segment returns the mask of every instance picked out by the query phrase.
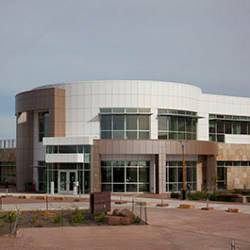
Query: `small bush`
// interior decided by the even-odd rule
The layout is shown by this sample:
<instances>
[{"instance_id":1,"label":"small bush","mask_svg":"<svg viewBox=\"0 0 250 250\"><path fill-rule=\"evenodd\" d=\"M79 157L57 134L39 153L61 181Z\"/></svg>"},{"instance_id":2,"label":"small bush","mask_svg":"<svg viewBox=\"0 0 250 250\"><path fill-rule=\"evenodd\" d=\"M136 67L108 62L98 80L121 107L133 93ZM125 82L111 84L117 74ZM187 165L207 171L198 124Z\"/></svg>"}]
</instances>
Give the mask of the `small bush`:
<instances>
[{"instance_id":1,"label":"small bush","mask_svg":"<svg viewBox=\"0 0 250 250\"><path fill-rule=\"evenodd\" d=\"M209 200L213 201L217 201L218 193L217 192L213 192L213 193L209 195Z\"/></svg>"},{"instance_id":2,"label":"small bush","mask_svg":"<svg viewBox=\"0 0 250 250\"><path fill-rule=\"evenodd\" d=\"M72 223L74 224L81 223L83 220L84 222L84 217L81 213L77 213L73 215L72 219Z\"/></svg>"},{"instance_id":3,"label":"small bush","mask_svg":"<svg viewBox=\"0 0 250 250\"><path fill-rule=\"evenodd\" d=\"M15 211L12 211L8 212L8 213L7 217L10 224L15 222L16 218L16 212Z\"/></svg>"},{"instance_id":4,"label":"small bush","mask_svg":"<svg viewBox=\"0 0 250 250\"><path fill-rule=\"evenodd\" d=\"M188 199L193 200L205 200L210 197L209 196L206 192L196 192L194 193L189 193L188 195Z\"/></svg>"},{"instance_id":5,"label":"small bush","mask_svg":"<svg viewBox=\"0 0 250 250\"><path fill-rule=\"evenodd\" d=\"M178 193L172 192L170 196L171 198L180 199L181 196L180 193Z\"/></svg>"},{"instance_id":6,"label":"small bush","mask_svg":"<svg viewBox=\"0 0 250 250\"><path fill-rule=\"evenodd\" d=\"M2 214L0 217L0 219L7 219L8 215L6 214Z\"/></svg>"},{"instance_id":7,"label":"small bush","mask_svg":"<svg viewBox=\"0 0 250 250\"><path fill-rule=\"evenodd\" d=\"M220 201L233 202L242 197L242 195L234 193L221 193L215 192L210 195L209 199L213 201Z\"/></svg>"},{"instance_id":8,"label":"small bush","mask_svg":"<svg viewBox=\"0 0 250 250\"><path fill-rule=\"evenodd\" d=\"M3 223L0 222L0 228L3 227Z\"/></svg>"},{"instance_id":9,"label":"small bush","mask_svg":"<svg viewBox=\"0 0 250 250\"><path fill-rule=\"evenodd\" d=\"M104 222L104 218L107 216L103 213L102 213L97 216L95 218L97 222Z\"/></svg>"},{"instance_id":10,"label":"small bush","mask_svg":"<svg viewBox=\"0 0 250 250\"><path fill-rule=\"evenodd\" d=\"M141 218L137 216L137 217L134 218L134 223L136 224L140 224L141 222Z\"/></svg>"},{"instance_id":11,"label":"small bush","mask_svg":"<svg viewBox=\"0 0 250 250\"><path fill-rule=\"evenodd\" d=\"M54 223L59 224L62 222L62 217L59 215L57 215L54 219Z\"/></svg>"}]
</instances>

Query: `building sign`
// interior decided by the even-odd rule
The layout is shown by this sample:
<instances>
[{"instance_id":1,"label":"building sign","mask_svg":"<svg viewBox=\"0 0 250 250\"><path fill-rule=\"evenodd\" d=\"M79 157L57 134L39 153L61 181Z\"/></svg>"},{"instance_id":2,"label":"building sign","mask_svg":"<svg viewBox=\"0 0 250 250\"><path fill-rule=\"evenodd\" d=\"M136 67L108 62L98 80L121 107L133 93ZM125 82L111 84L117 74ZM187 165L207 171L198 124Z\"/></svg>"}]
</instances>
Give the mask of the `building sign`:
<instances>
[{"instance_id":1,"label":"building sign","mask_svg":"<svg viewBox=\"0 0 250 250\"><path fill-rule=\"evenodd\" d=\"M91 214L97 215L102 213L106 213L105 214L111 210L111 193L109 192L95 192L90 194L90 208Z\"/></svg>"}]
</instances>

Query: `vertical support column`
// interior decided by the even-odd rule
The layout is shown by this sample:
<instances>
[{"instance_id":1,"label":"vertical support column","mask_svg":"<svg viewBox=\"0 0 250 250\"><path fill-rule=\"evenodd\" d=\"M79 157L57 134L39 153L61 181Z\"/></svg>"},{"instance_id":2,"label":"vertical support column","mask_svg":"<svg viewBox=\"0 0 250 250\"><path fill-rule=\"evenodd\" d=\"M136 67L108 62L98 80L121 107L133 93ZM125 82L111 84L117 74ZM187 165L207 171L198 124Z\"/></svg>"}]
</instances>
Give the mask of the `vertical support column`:
<instances>
[{"instance_id":1,"label":"vertical support column","mask_svg":"<svg viewBox=\"0 0 250 250\"><path fill-rule=\"evenodd\" d=\"M202 181L203 179L202 170L203 165L202 163L202 159L199 155L197 165L197 191L202 191L202 183L203 185Z\"/></svg>"},{"instance_id":2,"label":"vertical support column","mask_svg":"<svg viewBox=\"0 0 250 250\"><path fill-rule=\"evenodd\" d=\"M152 108L151 111L152 115L150 117L150 129L151 127L150 132L151 130L150 134L151 132L150 136L150 139L158 139L158 128L157 113L158 112L157 109Z\"/></svg>"},{"instance_id":3,"label":"vertical support column","mask_svg":"<svg viewBox=\"0 0 250 250\"><path fill-rule=\"evenodd\" d=\"M211 192L215 191L216 189L216 179L217 175L216 166L216 157L213 155L209 156L207 156L207 186L207 190Z\"/></svg>"},{"instance_id":4,"label":"vertical support column","mask_svg":"<svg viewBox=\"0 0 250 250\"><path fill-rule=\"evenodd\" d=\"M16 133L17 143L16 148L17 146L16 153L16 166L17 186L17 190L20 191L25 191L25 185L33 180L33 111L28 111L30 112L23 112L17 115L17 124L16 129L17 127Z\"/></svg>"},{"instance_id":5,"label":"vertical support column","mask_svg":"<svg viewBox=\"0 0 250 250\"><path fill-rule=\"evenodd\" d=\"M159 181L158 185L159 189L159 193L165 193L166 191L166 154L163 152L158 155L159 158L158 163L158 174L157 172L158 176L158 181Z\"/></svg>"},{"instance_id":6,"label":"vertical support column","mask_svg":"<svg viewBox=\"0 0 250 250\"><path fill-rule=\"evenodd\" d=\"M99 154L98 145L97 146L94 142L93 148L93 152L92 157L93 155L92 166L92 180L91 191L94 192L100 192L101 190L101 177L100 172L101 174L101 168L100 164L101 158Z\"/></svg>"},{"instance_id":7,"label":"vertical support column","mask_svg":"<svg viewBox=\"0 0 250 250\"><path fill-rule=\"evenodd\" d=\"M156 193L156 168L155 157L152 157L150 166L150 192L152 193Z\"/></svg>"}]
</instances>

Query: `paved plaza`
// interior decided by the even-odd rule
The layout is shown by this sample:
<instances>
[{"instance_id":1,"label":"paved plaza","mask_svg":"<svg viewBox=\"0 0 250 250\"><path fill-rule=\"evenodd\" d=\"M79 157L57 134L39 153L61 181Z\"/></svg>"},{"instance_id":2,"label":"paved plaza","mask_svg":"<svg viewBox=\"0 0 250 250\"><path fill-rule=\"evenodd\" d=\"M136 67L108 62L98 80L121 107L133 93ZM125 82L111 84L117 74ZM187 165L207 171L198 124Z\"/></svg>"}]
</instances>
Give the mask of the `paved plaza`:
<instances>
[{"instance_id":1,"label":"paved plaza","mask_svg":"<svg viewBox=\"0 0 250 250\"><path fill-rule=\"evenodd\" d=\"M236 249L250 249L250 205L226 203L210 203L209 206L214 207L214 211L203 211L198 208L206 206L206 203L200 202L170 200L163 200L169 204L169 208L158 208L154 206L162 200L149 198L136 198L137 201L142 200L151 202L148 212L148 221L149 225L137 226L101 226L38 228L19 229L16 239L0 238L0 249L85 249L159 249L203 249L230 249L231 242L235 240ZM44 201L37 200L35 204L31 199L23 203L18 204L19 208L24 209L28 207L34 209L38 207L44 208ZM53 206L63 207L71 206L88 207L88 201L83 202L54 202L49 205ZM196 209L183 209L177 208L180 203L195 204ZM240 208L243 212L234 214L222 211L229 207ZM112 196L112 200L130 200L133 198L126 196ZM11 209L16 205L15 203L2 205L4 209ZM118 206L112 202L112 209ZM131 206L129 203L119 207Z\"/></svg>"}]
</instances>

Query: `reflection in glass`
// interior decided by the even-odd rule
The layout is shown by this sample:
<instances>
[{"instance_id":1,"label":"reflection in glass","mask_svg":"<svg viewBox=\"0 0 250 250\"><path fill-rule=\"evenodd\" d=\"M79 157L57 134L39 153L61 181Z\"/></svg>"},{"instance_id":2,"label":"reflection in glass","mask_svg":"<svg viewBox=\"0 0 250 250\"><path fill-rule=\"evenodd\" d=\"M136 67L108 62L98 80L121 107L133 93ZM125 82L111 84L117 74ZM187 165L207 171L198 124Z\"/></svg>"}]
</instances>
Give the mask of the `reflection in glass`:
<instances>
[{"instance_id":1,"label":"reflection in glass","mask_svg":"<svg viewBox=\"0 0 250 250\"><path fill-rule=\"evenodd\" d=\"M141 115L137 117L139 118L139 130L149 130L149 117L148 115L144 116L146 115Z\"/></svg>"},{"instance_id":2,"label":"reflection in glass","mask_svg":"<svg viewBox=\"0 0 250 250\"><path fill-rule=\"evenodd\" d=\"M111 167L107 167L105 168L101 168L101 181L104 182L110 182L112 181L111 176L112 172L110 171L112 171Z\"/></svg>"},{"instance_id":3,"label":"reflection in glass","mask_svg":"<svg viewBox=\"0 0 250 250\"><path fill-rule=\"evenodd\" d=\"M114 115L113 118L113 129L116 130L124 130L124 116L122 115Z\"/></svg>"},{"instance_id":4,"label":"reflection in glass","mask_svg":"<svg viewBox=\"0 0 250 250\"><path fill-rule=\"evenodd\" d=\"M112 116L110 115L103 115L100 117L101 123L101 130L112 130Z\"/></svg>"},{"instance_id":5,"label":"reflection in glass","mask_svg":"<svg viewBox=\"0 0 250 250\"><path fill-rule=\"evenodd\" d=\"M120 168L114 167L113 170L113 181L116 182L124 182L124 168Z\"/></svg>"},{"instance_id":6,"label":"reflection in glass","mask_svg":"<svg viewBox=\"0 0 250 250\"><path fill-rule=\"evenodd\" d=\"M127 130L137 130L137 116L135 115L127 115L126 120L126 126Z\"/></svg>"},{"instance_id":7,"label":"reflection in glass","mask_svg":"<svg viewBox=\"0 0 250 250\"><path fill-rule=\"evenodd\" d=\"M137 168L126 168L126 179L127 177L126 181L129 182L137 182Z\"/></svg>"},{"instance_id":8,"label":"reflection in glass","mask_svg":"<svg viewBox=\"0 0 250 250\"><path fill-rule=\"evenodd\" d=\"M125 189L124 184L113 184L113 192L125 192Z\"/></svg>"}]
</instances>

